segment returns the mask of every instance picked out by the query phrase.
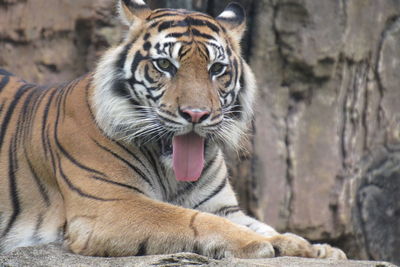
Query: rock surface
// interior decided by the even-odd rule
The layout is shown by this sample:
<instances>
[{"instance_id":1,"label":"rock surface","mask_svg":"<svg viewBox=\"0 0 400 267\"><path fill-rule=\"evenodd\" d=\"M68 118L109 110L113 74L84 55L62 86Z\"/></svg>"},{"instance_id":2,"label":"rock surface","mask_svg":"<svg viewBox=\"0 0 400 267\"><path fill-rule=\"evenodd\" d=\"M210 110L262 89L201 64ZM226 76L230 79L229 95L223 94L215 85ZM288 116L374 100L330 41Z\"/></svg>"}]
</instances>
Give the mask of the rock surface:
<instances>
[{"instance_id":1,"label":"rock surface","mask_svg":"<svg viewBox=\"0 0 400 267\"><path fill-rule=\"evenodd\" d=\"M400 176L400 0L335 0L327 1L305 0L236 0L246 7L249 19L247 36L244 41L244 52L255 71L259 84L259 97L253 137L247 145L248 153L239 153L239 159L231 158L232 179L243 207L252 215L272 225L282 232L291 231L317 242L326 242L341 247L351 258L385 260L400 264L400 202L399 198ZM0 66L9 70L30 81L42 83L57 82L72 79L92 69L99 55L110 45L120 41L123 30L114 15L115 0L83 0L79 1L59 0L0 0ZM147 0L151 7L180 7L208 12L213 15L218 15L230 0Z\"/></svg>"},{"instance_id":2,"label":"rock surface","mask_svg":"<svg viewBox=\"0 0 400 267\"><path fill-rule=\"evenodd\" d=\"M240 259L234 258L219 260L210 259L193 253L183 253L168 255L161 255L138 257L108 258L82 256L69 253L57 246L53 245L44 245L46 246L20 248L7 255L0 255L0 267L17 267L21 266L40 267L51 267L55 266L62 267L112 267L133 266L137 267L152 266L166 267L191 266L216 266L224 267L228 266L243 267L257 266L274 267L316 267L325 266L356 267L396 267L392 264L383 262L361 261L344 261L322 260L288 257L284 257L268 259Z\"/></svg>"}]
</instances>

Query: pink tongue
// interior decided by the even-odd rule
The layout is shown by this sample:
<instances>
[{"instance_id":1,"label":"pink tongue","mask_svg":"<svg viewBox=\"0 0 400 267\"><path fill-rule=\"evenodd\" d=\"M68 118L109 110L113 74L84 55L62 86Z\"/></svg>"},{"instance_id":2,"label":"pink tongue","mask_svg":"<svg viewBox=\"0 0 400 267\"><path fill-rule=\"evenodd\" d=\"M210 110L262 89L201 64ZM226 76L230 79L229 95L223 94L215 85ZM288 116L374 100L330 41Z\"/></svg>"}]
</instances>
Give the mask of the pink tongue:
<instances>
[{"instance_id":1,"label":"pink tongue","mask_svg":"<svg viewBox=\"0 0 400 267\"><path fill-rule=\"evenodd\" d=\"M176 178L179 181L196 181L200 178L204 165L204 138L192 132L188 134L184 135L176 136L173 139L173 166Z\"/></svg>"}]
</instances>

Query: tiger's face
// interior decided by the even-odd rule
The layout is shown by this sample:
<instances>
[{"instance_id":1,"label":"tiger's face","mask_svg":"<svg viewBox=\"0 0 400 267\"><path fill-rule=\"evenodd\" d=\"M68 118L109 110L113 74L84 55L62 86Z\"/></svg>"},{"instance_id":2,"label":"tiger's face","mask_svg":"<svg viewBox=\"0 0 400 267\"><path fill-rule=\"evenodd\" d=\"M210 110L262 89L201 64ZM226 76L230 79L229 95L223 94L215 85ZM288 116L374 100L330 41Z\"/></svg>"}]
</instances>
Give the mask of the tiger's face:
<instances>
[{"instance_id":1,"label":"tiger's face","mask_svg":"<svg viewBox=\"0 0 400 267\"><path fill-rule=\"evenodd\" d=\"M95 88L94 101L96 112L96 120L105 133L111 137L142 145L150 143L159 143L165 156L172 155L174 169L178 180L197 180L203 167L205 150L214 144L225 144L235 147L245 131L252 114L252 104L254 96L254 78L249 68L240 55L239 43L244 30L245 18L244 10L238 4L231 4L215 19L205 14L183 10L164 9L150 10L142 0L120 1L119 7L121 16L130 29L123 43L117 47L110 50L101 61L95 75Z\"/></svg>"}]
</instances>

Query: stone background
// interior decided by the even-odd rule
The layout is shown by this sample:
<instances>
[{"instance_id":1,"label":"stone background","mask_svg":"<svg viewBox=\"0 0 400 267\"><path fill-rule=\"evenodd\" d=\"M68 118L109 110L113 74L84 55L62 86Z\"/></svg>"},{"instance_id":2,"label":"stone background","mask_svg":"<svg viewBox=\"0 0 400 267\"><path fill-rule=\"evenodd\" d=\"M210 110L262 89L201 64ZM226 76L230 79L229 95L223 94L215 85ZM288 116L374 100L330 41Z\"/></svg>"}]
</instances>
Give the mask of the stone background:
<instances>
[{"instance_id":1,"label":"stone background","mask_svg":"<svg viewBox=\"0 0 400 267\"><path fill-rule=\"evenodd\" d=\"M240 0L249 13L248 33L243 43L243 52L256 73L259 84L259 99L253 133L247 149L231 159L232 178L244 209L254 216L269 223L281 231L291 231L318 242L325 241L343 248L351 258L385 260L400 264L400 14L400 0ZM92 69L99 55L111 44L115 44L120 40L124 30L114 17L114 0L0 0L0 66L30 81L48 83L70 80ZM149 0L151 7L179 7L201 10L217 16L229 1L223 0Z\"/></svg>"}]
</instances>

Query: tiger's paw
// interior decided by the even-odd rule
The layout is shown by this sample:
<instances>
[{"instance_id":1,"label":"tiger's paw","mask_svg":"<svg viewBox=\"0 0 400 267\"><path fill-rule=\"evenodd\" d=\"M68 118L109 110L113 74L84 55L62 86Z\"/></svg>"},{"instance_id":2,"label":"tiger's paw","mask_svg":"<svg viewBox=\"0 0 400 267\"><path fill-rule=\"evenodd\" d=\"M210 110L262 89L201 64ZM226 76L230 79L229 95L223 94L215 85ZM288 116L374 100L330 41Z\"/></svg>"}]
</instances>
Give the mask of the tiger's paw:
<instances>
[{"instance_id":1,"label":"tiger's paw","mask_svg":"<svg viewBox=\"0 0 400 267\"><path fill-rule=\"evenodd\" d=\"M195 251L196 253L209 257L217 259L226 258L231 258L231 257L247 259L258 258L271 258L275 256L274 248L270 242L263 240L255 240L247 242L240 242L241 244L234 245L231 243L227 243L223 245L206 246L203 251L196 249Z\"/></svg>"},{"instance_id":2,"label":"tiger's paw","mask_svg":"<svg viewBox=\"0 0 400 267\"><path fill-rule=\"evenodd\" d=\"M316 254L316 258L328 259L332 259L343 260L347 259L346 255L343 251L338 248L333 247L327 244L315 244L314 246L313 244L314 253Z\"/></svg>"},{"instance_id":3,"label":"tiger's paw","mask_svg":"<svg viewBox=\"0 0 400 267\"><path fill-rule=\"evenodd\" d=\"M275 256L275 253L273 245L270 242L266 241L252 241L244 246L235 256L237 256L241 258L270 258Z\"/></svg>"},{"instance_id":4,"label":"tiger's paw","mask_svg":"<svg viewBox=\"0 0 400 267\"><path fill-rule=\"evenodd\" d=\"M332 247L326 244L319 244L313 245L303 238L294 234L288 233L280 235L271 238L271 242L274 248L275 252L275 256L294 256L311 258L332 259L347 259L345 253L341 250L337 248Z\"/></svg>"}]
</instances>

